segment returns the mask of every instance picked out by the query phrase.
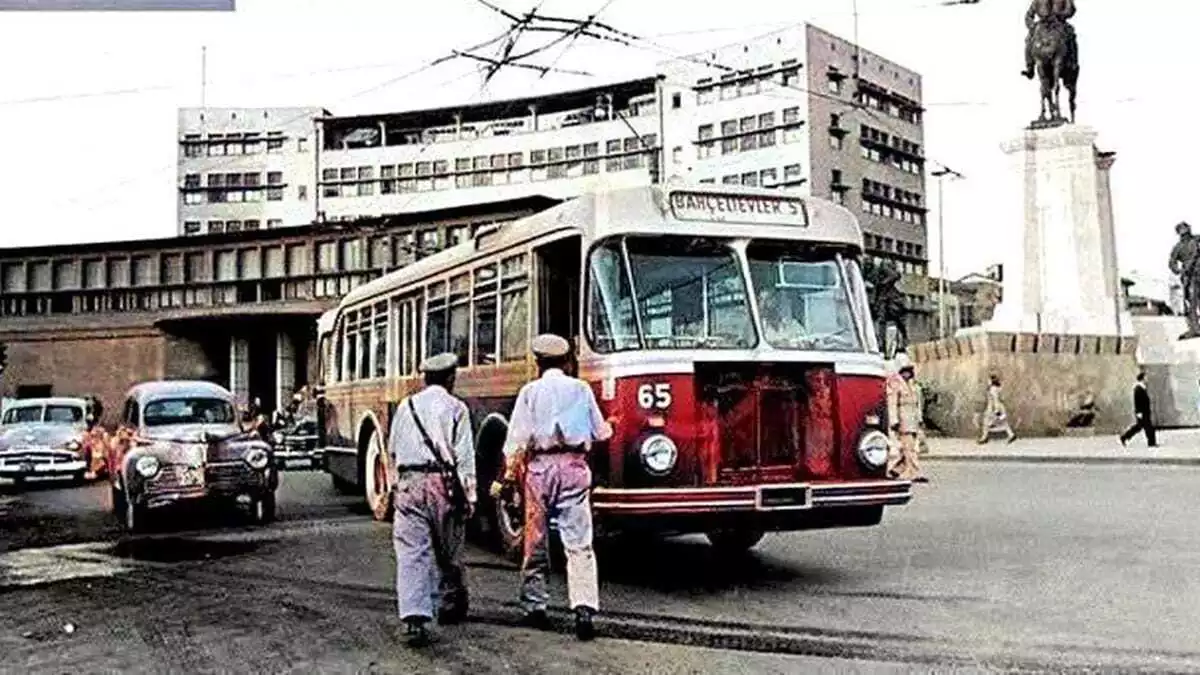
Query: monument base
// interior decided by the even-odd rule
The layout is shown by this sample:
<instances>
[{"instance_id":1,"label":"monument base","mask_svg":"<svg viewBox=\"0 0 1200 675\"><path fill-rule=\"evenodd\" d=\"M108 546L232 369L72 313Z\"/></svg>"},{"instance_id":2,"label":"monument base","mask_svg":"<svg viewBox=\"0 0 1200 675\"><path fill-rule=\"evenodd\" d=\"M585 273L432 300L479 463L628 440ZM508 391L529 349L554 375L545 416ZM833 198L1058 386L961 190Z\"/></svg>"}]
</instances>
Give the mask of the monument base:
<instances>
[{"instance_id":1,"label":"monument base","mask_svg":"<svg viewBox=\"0 0 1200 675\"><path fill-rule=\"evenodd\" d=\"M1068 421L1090 394L1096 406L1092 434L1117 434L1133 422L1132 389L1138 370L1135 354L1135 337L1059 335L1022 333L978 333L910 346L909 355L916 366L917 379L937 398L928 409L928 416L948 437L979 438L990 375L999 376L1003 387L1002 397L1015 433L1022 437L1066 435ZM1071 429L1072 436L1083 433L1080 429Z\"/></svg>"},{"instance_id":2,"label":"monument base","mask_svg":"<svg viewBox=\"0 0 1200 675\"><path fill-rule=\"evenodd\" d=\"M1138 335L1138 360L1146 374L1146 381L1156 425L1167 427L1200 427L1200 338L1180 340L1179 336L1187 330L1186 319L1178 316L1148 316L1133 318Z\"/></svg>"}]
</instances>

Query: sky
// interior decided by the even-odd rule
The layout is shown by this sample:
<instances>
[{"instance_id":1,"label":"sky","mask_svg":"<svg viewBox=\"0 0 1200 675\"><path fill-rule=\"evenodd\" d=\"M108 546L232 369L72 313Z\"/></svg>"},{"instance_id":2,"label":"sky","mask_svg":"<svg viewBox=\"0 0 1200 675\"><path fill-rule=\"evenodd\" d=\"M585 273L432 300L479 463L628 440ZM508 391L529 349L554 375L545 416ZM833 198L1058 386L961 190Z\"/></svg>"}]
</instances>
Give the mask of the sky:
<instances>
[{"instance_id":1,"label":"sky","mask_svg":"<svg viewBox=\"0 0 1200 675\"><path fill-rule=\"evenodd\" d=\"M1006 169L1001 143L1017 136L1038 110L1036 85L1021 78L1025 1L985 0L973 5L946 6L935 0L857 0L857 22L853 0L740 0L736 3L689 3L624 0L544 0L542 13L581 17L603 8L600 20L649 40L642 49L579 39L565 53L547 52L558 68L587 72L576 76L509 69L482 91L472 63L453 61L408 78L401 77L437 57L495 36L507 27L504 20L474 0L414 3L391 0L238 0L236 12L3 12L0 24L0 116L4 138L0 193L8 217L0 227L0 247L169 236L175 233L176 108L206 101L209 106L322 106L339 115L417 108L586 86L652 73L657 62L809 21L923 74L928 157L966 176L945 186L946 269L954 278L998 262L996 248L1021 225L1003 220L996 206ZM1079 122L1097 130L1101 149L1118 152L1112 175L1120 270L1155 285L1167 282L1166 261L1178 220L1200 221L1189 158L1200 156L1200 136L1176 110L1190 111L1192 29L1200 4L1186 0L1143 0L1135 6L1110 0L1076 0L1081 64ZM929 182L931 272L939 269L936 186ZM493 0L514 12L528 11L538 0ZM207 50L207 88L201 88L201 47Z\"/></svg>"}]
</instances>

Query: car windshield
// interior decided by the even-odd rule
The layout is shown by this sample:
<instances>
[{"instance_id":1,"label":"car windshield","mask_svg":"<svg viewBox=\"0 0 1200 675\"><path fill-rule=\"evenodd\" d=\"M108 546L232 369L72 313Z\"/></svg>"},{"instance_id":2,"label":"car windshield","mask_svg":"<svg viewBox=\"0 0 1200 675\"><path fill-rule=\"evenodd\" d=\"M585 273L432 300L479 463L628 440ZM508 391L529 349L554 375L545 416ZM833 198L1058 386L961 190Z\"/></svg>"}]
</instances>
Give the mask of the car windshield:
<instances>
[{"instance_id":1,"label":"car windshield","mask_svg":"<svg viewBox=\"0 0 1200 675\"><path fill-rule=\"evenodd\" d=\"M590 257L588 314L590 337L599 352L640 348L694 348L715 349L750 348L757 342L744 282L735 252L722 242L684 237L630 237L608 241L594 250ZM627 273L622 247L629 257Z\"/></svg>"},{"instance_id":2,"label":"car windshield","mask_svg":"<svg viewBox=\"0 0 1200 675\"><path fill-rule=\"evenodd\" d=\"M4 415L3 424L39 423L60 424L81 424L84 420L84 409L79 406L57 404L59 405L38 405L17 407L7 410Z\"/></svg>"},{"instance_id":3,"label":"car windshield","mask_svg":"<svg viewBox=\"0 0 1200 675\"><path fill-rule=\"evenodd\" d=\"M145 404L143 412L143 421L146 426L156 426L180 424L233 424L235 419L233 406L225 400L214 398L182 398L156 400Z\"/></svg>"},{"instance_id":4,"label":"car windshield","mask_svg":"<svg viewBox=\"0 0 1200 675\"><path fill-rule=\"evenodd\" d=\"M850 284L840 259L834 254L787 242L756 242L747 247L747 258L751 277L759 307L765 340L775 348L827 351L862 351L863 318L855 309L857 294Z\"/></svg>"}]
</instances>

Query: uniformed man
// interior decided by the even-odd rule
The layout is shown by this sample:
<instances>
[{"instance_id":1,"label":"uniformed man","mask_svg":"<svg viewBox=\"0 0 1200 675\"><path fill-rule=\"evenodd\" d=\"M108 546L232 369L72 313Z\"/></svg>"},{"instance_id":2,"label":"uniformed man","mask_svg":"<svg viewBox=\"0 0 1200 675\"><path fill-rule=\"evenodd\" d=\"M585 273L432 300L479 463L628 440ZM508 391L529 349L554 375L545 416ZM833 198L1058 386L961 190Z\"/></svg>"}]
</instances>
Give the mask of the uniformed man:
<instances>
[{"instance_id":1,"label":"uniformed man","mask_svg":"<svg viewBox=\"0 0 1200 675\"><path fill-rule=\"evenodd\" d=\"M518 462L524 462L524 553L520 596L528 626L548 628L546 578L548 563L547 535L549 520L553 519L565 550L569 603L575 615L575 633L581 641L594 638L593 616L598 609L598 578L593 543L593 529L590 496L592 476L587 457L591 444L608 440L613 431L601 413L590 385L563 372L570 362L570 345L563 337L547 334L536 337L531 343L540 378L523 386L516 400L504 449L506 460L505 482L515 481ZM502 484L493 484L492 495L500 495Z\"/></svg>"},{"instance_id":2,"label":"uniformed man","mask_svg":"<svg viewBox=\"0 0 1200 675\"><path fill-rule=\"evenodd\" d=\"M391 427L388 445L395 470L393 538L396 557L398 609L409 645L420 647L432 642L427 625L436 614L440 625L456 624L466 618L468 599L462 556L466 521L475 506L475 468L473 439L468 407L452 394L459 357L446 353L429 358L421 365L426 387L398 404Z\"/></svg>"},{"instance_id":3,"label":"uniformed man","mask_svg":"<svg viewBox=\"0 0 1200 675\"><path fill-rule=\"evenodd\" d=\"M921 482L927 482L927 478L922 475L917 457L918 438L923 417L922 409L921 391L914 378L914 368L906 354L900 353L895 358L896 373L889 377L887 384L887 408L888 420L893 441L898 447L898 453L894 456L889 456L888 476Z\"/></svg>"}]
</instances>

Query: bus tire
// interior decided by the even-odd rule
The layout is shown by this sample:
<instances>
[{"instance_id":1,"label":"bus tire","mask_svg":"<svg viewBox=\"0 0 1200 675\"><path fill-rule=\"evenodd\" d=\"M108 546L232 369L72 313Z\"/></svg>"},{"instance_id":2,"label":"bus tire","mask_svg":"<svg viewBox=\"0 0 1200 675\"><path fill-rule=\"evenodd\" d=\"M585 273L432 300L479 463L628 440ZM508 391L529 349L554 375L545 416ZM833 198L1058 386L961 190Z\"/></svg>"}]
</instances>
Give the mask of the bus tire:
<instances>
[{"instance_id":1,"label":"bus tire","mask_svg":"<svg viewBox=\"0 0 1200 675\"><path fill-rule=\"evenodd\" d=\"M365 503L375 520L390 521L392 516L392 496L389 484L386 452L384 450L382 438L375 425L371 423L366 425L360 433L360 443L362 460Z\"/></svg>"},{"instance_id":2,"label":"bus tire","mask_svg":"<svg viewBox=\"0 0 1200 675\"><path fill-rule=\"evenodd\" d=\"M492 483L501 477L503 469L503 447L507 434L507 424L502 416L492 413L485 417L480 425L476 438L477 506L470 534L480 538L480 543L503 555L511 543L500 532L502 523L496 500L492 498L490 492Z\"/></svg>"},{"instance_id":3,"label":"bus tire","mask_svg":"<svg viewBox=\"0 0 1200 675\"><path fill-rule=\"evenodd\" d=\"M718 554L731 555L741 554L749 551L763 539L765 532L758 530L722 530L709 532L705 535Z\"/></svg>"}]
</instances>

